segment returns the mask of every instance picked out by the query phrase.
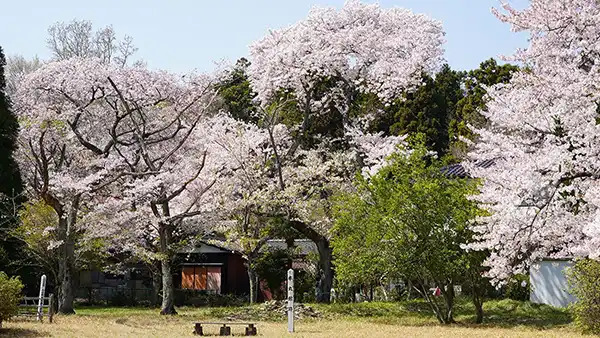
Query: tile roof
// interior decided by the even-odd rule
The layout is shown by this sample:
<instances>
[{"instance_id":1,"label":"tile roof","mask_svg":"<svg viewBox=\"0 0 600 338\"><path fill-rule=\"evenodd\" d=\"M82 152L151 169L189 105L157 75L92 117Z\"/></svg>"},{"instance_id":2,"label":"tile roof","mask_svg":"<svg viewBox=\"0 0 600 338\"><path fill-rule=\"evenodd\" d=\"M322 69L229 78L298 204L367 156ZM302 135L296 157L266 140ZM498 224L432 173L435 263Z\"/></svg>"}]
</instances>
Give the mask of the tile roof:
<instances>
[{"instance_id":1,"label":"tile roof","mask_svg":"<svg viewBox=\"0 0 600 338\"><path fill-rule=\"evenodd\" d=\"M297 253L301 255L307 255L312 252L317 253L318 252L316 244L312 241L308 239L295 239L294 244ZM285 240L281 239L274 239L267 241L267 248L279 249L283 250L287 249L287 244Z\"/></svg>"},{"instance_id":2,"label":"tile roof","mask_svg":"<svg viewBox=\"0 0 600 338\"><path fill-rule=\"evenodd\" d=\"M241 253L242 249L238 243L217 239L205 239L193 245L179 250L179 253L201 253L205 251L203 245L211 246L219 249L236 253ZM294 244L297 253L301 255L307 255L312 252L317 253L317 247L315 243L308 239L295 239ZM273 249L278 249L285 250L287 247L287 242L283 239L272 239L267 241L266 246L264 246L262 250Z\"/></svg>"},{"instance_id":3,"label":"tile roof","mask_svg":"<svg viewBox=\"0 0 600 338\"><path fill-rule=\"evenodd\" d=\"M458 164L454 164L446 166L441 169L442 173L443 173L448 177L470 178L469 174L461 163L456 163ZM484 168L488 168L492 166L495 162L496 158L492 158L494 159L480 160L475 161L475 166Z\"/></svg>"}]
</instances>

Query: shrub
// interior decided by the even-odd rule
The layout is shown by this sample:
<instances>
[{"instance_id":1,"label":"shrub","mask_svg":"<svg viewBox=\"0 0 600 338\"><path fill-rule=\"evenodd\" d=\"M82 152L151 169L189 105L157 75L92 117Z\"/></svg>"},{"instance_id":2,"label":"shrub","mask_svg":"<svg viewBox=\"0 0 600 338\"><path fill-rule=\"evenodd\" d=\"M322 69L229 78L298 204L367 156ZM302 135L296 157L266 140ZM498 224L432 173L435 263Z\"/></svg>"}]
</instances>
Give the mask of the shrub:
<instances>
[{"instance_id":1,"label":"shrub","mask_svg":"<svg viewBox=\"0 0 600 338\"><path fill-rule=\"evenodd\" d=\"M584 259L576 262L574 266L567 271L567 275L572 294L577 298L577 302L572 305L571 309L574 316L575 322L582 330L596 334L600 334L600 262L589 259Z\"/></svg>"},{"instance_id":2,"label":"shrub","mask_svg":"<svg viewBox=\"0 0 600 338\"><path fill-rule=\"evenodd\" d=\"M248 298L246 294L242 296L230 294L219 294L203 291L205 290L178 289L175 293L175 305L178 306L209 307L219 307L240 306L245 305Z\"/></svg>"},{"instance_id":3,"label":"shrub","mask_svg":"<svg viewBox=\"0 0 600 338\"><path fill-rule=\"evenodd\" d=\"M265 281L270 291L272 292L274 299L284 299L285 295L283 286L287 278L288 260L291 256L287 250L277 249L270 249L260 255L253 264L254 269L261 279Z\"/></svg>"},{"instance_id":4,"label":"shrub","mask_svg":"<svg viewBox=\"0 0 600 338\"><path fill-rule=\"evenodd\" d=\"M135 298L130 291L131 290L121 288L117 288L111 296L107 301L108 305L113 306L119 307L124 306L136 306L137 303Z\"/></svg>"},{"instance_id":5,"label":"shrub","mask_svg":"<svg viewBox=\"0 0 600 338\"><path fill-rule=\"evenodd\" d=\"M0 327L2 327L2 322L9 319L13 316L18 313L18 305L22 297L21 292L23 288L23 285L18 277L13 277L9 278L7 274L0 271Z\"/></svg>"},{"instance_id":6,"label":"shrub","mask_svg":"<svg viewBox=\"0 0 600 338\"><path fill-rule=\"evenodd\" d=\"M294 281L294 289L296 301L302 303L313 303L316 299L315 294L316 276L309 271L299 269L295 270Z\"/></svg>"},{"instance_id":7,"label":"shrub","mask_svg":"<svg viewBox=\"0 0 600 338\"><path fill-rule=\"evenodd\" d=\"M515 300L521 301L525 301L529 300L530 296L530 285L529 276L524 274L518 274L513 277L508 283L506 287L506 291L505 296L510 299Z\"/></svg>"}]
</instances>

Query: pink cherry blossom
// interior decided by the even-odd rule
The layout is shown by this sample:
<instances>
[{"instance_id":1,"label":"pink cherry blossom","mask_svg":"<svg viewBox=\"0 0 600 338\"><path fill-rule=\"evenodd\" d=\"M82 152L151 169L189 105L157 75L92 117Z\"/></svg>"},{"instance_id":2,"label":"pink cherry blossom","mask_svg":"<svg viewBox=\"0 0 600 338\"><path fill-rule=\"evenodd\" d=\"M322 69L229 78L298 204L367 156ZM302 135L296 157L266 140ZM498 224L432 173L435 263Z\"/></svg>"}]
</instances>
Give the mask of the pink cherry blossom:
<instances>
[{"instance_id":1,"label":"pink cherry blossom","mask_svg":"<svg viewBox=\"0 0 600 338\"><path fill-rule=\"evenodd\" d=\"M473 248L492 250L487 263L491 269L489 274L499 282L518 272L525 272L533 261L548 257L599 256L598 192L599 154L598 100L600 53L600 7L596 1L582 0L532 0L529 8L519 11L504 3L504 11L493 10L502 21L512 24L514 30L522 30L530 32L530 44L528 48L517 52L510 60L524 62L525 70L514 76L509 84L488 88L489 101L487 111L483 112L489 121L489 126L476 131L479 137L468 157L473 161L468 166L472 175L484 179L480 195L475 197L492 214L474 228L480 235L480 241ZM477 165L477 160L494 159L494 165L486 168Z\"/></svg>"}]
</instances>

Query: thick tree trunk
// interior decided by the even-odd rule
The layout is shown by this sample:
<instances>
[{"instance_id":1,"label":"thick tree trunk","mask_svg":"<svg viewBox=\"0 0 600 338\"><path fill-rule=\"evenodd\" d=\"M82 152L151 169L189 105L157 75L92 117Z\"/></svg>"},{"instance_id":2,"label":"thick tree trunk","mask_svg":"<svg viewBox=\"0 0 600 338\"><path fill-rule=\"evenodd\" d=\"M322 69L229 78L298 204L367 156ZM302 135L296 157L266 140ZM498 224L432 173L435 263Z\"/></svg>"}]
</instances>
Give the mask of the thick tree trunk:
<instances>
[{"instance_id":1,"label":"thick tree trunk","mask_svg":"<svg viewBox=\"0 0 600 338\"><path fill-rule=\"evenodd\" d=\"M474 295L473 303L475 307L476 317L475 321L477 324L481 324L483 321L483 311L481 299L479 299L475 300L476 297Z\"/></svg>"},{"instance_id":2,"label":"thick tree trunk","mask_svg":"<svg viewBox=\"0 0 600 338\"><path fill-rule=\"evenodd\" d=\"M170 225L162 223L159 224L160 245L161 255L162 253L161 262L162 286L162 302L160 314L163 315L173 315L177 314L174 306L175 294L172 272L172 259L169 246L171 242L171 230Z\"/></svg>"},{"instance_id":3,"label":"thick tree trunk","mask_svg":"<svg viewBox=\"0 0 600 338\"><path fill-rule=\"evenodd\" d=\"M323 237L321 237L316 243L319 254L319 263L320 277L318 285L317 303L330 303L330 292L333 285L333 279L334 275L332 261L332 250L329 244L329 240Z\"/></svg>"},{"instance_id":4,"label":"thick tree trunk","mask_svg":"<svg viewBox=\"0 0 600 338\"><path fill-rule=\"evenodd\" d=\"M173 281L173 277L171 271L171 259L167 258L161 261L162 283L162 289L163 293L161 309L160 315L173 315L177 314L174 306L175 292Z\"/></svg>"},{"instance_id":5,"label":"thick tree trunk","mask_svg":"<svg viewBox=\"0 0 600 338\"><path fill-rule=\"evenodd\" d=\"M258 288L259 284L258 277L256 273L250 266L248 263L248 267L247 272L248 270L249 283L250 293L249 298L249 302L253 304L257 302L258 296Z\"/></svg>"},{"instance_id":6,"label":"thick tree trunk","mask_svg":"<svg viewBox=\"0 0 600 338\"><path fill-rule=\"evenodd\" d=\"M74 314L75 312L73 307L74 295L73 275L74 255L74 244L71 234L70 236L69 220L63 217L59 218L58 233L58 239L63 241L59 248L59 254L60 258L58 262L59 268L59 280L57 284L59 285L58 306L58 312L62 314Z\"/></svg>"},{"instance_id":7,"label":"thick tree trunk","mask_svg":"<svg viewBox=\"0 0 600 338\"><path fill-rule=\"evenodd\" d=\"M479 281L475 280L473 281L472 294L472 301L475 308L476 317L475 320L476 323L479 324L483 322L483 295L482 288L478 287L477 282Z\"/></svg>"},{"instance_id":8,"label":"thick tree trunk","mask_svg":"<svg viewBox=\"0 0 600 338\"><path fill-rule=\"evenodd\" d=\"M293 269L293 262L294 258L293 255L295 244L295 240L292 238L287 238L286 241L287 250L288 250L287 268L289 271L289 269Z\"/></svg>"}]
</instances>

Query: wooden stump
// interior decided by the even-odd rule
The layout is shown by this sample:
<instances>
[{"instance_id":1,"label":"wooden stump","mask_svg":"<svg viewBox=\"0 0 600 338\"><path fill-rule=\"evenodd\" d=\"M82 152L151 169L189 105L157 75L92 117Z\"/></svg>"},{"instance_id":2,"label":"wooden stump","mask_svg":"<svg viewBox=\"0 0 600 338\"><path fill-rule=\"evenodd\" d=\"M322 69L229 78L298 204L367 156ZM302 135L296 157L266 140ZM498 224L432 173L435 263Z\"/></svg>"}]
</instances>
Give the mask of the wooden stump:
<instances>
[{"instance_id":1,"label":"wooden stump","mask_svg":"<svg viewBox=\"0 0 600 338\"><path fill-rule=\"evenodd\" d=\"M201 324L200 323L196 323L195 326L194 334L202 336L203 334L203 329Z\"/></svg>"},{"instance_id":2,"label":"wooden stump","mask_svg":"<svg viewBox=\"0 0 600 338\"><path fill-rule=\"evenodd\" d=\"M223 325L220 329L220 335L223 336L230 336L231 334L231 328L223 324Z\"/></svg>"},{"instance_id":3,"label":"wooden stump","mask_svg":"<svg viewBox=\"0 0 600 338\"><path fill-rule=\"evenodd\" d=\"M257 330L255 326L253 324L249 324L247 328L245 330L245 335L248 336L256 336L257 334Z\"/></svg>"}]
</instances>

